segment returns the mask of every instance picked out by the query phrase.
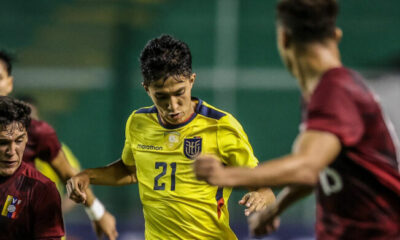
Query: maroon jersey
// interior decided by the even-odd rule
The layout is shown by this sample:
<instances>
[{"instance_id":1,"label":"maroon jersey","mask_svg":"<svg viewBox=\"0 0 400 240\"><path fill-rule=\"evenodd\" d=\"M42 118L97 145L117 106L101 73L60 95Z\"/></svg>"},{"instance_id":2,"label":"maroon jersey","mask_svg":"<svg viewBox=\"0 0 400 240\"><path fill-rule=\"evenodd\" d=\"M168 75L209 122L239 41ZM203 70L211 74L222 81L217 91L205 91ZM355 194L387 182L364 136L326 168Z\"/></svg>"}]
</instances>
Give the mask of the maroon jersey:
<instances>
[{"instance_id":1,"label":"maroon jersey","mask_svg":"<svg viewBox=\"0 0 400 240\"><path fill-rule=\"evenodd\" d=\"M50 125L43 121L39 121L32 119L30 127L28 129L28 140L23 157L23 161L27 163L32 166L34 166L34 159L39 158L44 161L51 162L57 155L61 149L61 145L59 141L55 131Z\"/></svg>"},{"instance_id":2,"label":"maroon jersey","mask_svg":"<svg viewBox=\"0 0 400 240\"><path fill-rule=\"evenodd\" d=\"M64 235L64 228L61 210L61 200L58 192L53 182L44 176L35 169L22 161L21 165L11 177L0 177L0 208L1 212L0 221L0 240L58 239Z\"/></svg>"},{"instance_id":3,"label":"maroon jersey","mask_svg":"<svg viewBox=\"0 0 400 240\"><path fill-rule=\"evenodd\" d=\"M361 76L354 71L344 68L336 68L328 71L323 75L310 100L303 111L303 122L305 129L325 131L335 134L339 138L342 145L342 150L339 155L320 175L320 179L317 190L317 219L316 230L318 239L380 239L385 240L400 239L400 178L396 144L398 140L391 125L386 123L380 107L373 95L365 85Z\"/></svg>"}]
</instances>

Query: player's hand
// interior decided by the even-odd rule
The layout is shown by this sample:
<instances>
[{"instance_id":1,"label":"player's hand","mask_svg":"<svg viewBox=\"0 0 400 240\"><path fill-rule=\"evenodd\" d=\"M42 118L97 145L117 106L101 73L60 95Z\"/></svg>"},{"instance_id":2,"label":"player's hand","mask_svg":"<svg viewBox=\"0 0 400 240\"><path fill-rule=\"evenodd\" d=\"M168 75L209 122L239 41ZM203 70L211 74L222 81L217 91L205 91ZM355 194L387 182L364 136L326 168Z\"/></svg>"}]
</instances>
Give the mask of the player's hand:
<instances>
[{"instance_id":1,"label":"player's hand","mask_svg":"<svg viewBox=\"0 0 400 240\"><path fill-rule=\"evenodd\" d=\"M118 233L116 227L116 221L113 215L112 215L107 211L106 210L103 216L102 216L100 220L96 221L93 222L94 229L98 238L99 239L103 239L104 234L109 240L114 240L118 237Z\"/></svg>"},{"instance_id":2,"label":"player's hand","mask_svg":"<svg viewBox=\"0 0 400 240\"><path fill-rule=\"evenodd\" d=\"M259 211L264 209L268 206L272 204L276 201L275 195L274 194L270 188L261 188L257 190L249 192L243 196L241 200L239 202L240 205L243 205L247 207L245 210L245 215L248 216L252 213L256 211Z\"/></svg>"},{"instance_id":3,"label":"player's hand","mask_svg":"<svg viewBox=\"0 0 400 240\"><path fill-rule=\"evenodd\" d=\"M207 182L211 185L221 186L226 186L226 182L224 176L224 168L220 161L216 159L216 157L209 155L200 155L202 156L198 156L194 162L194 171L198 180L203 180Z\"/></svg>"},{"instance_id":4,"label":"player's hand","mask_svg":"<svg viewBox=\"0 0 400 240\"><path fill-rule=\"evenodd\" d=\"M280 220L278 214L278 208L276 204L272 204L265 209L264 210L252 213L248 218L249 231L251 235L252 236L256 236L256 237L272 233L273 232L278 228L280 224Z\"/></svg>"},{"instance_id":5,"label":"player's hand","mask_svg":"<svg viewBox=\"0 0 400 240\"><path fill-rule=\"evenodd\" d=\"M249 216L251 213L265 209L266 207L270 202L268 198L265 194L255 191L254 191L246 193L239 202L240 205L242 205L246 206L245 212L245 216Z\"/></svg>"},{"instance_id":6,"label":"player's hand","mask_svg":"<svg viewBox=\"0 0 400 240\"><path fill-rule=\"evenodd\" d=\"M68 180L66 185L67 191L69 198L78 203L85 203L87 198L86 192L85 192L88 187L90 182L89 177L85 172L81 172Z\"/></svg>"}]
</instances>

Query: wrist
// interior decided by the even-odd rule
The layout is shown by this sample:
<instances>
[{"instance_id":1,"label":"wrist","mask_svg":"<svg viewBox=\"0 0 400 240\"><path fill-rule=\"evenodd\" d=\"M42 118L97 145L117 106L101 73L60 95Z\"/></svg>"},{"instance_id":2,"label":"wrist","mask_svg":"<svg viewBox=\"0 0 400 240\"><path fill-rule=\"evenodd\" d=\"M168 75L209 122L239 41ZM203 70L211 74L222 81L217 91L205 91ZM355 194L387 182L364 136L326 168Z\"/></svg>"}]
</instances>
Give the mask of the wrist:
<instances>
[{"instance_id":1,"label":"wrist","mask_svg":"<svg viewBox=\"0 0 400 240\"><path fill-rule=\"evenodd\" d=\"M88 181L90 185L90 183L92 178L91 173L89 169L87 169L83 170L81 173L80 171L80 175L83 175Z\"/></svg>"},{"instance_id":2,"label":"wrist","mask_svg":"<svg viewBox=\"0 0 400 240\"><path fill-rule=\"evenodd\" d=\"M235 168L231 167L225 167L224 170L223 174L221 174L222 178L225 183L224 185L227 187L236 187L238 183L237 182L235 176Z\"/></svg>"},{"instance_id":3,"label":"wrist","mask_svg":"<svg viewBox=\"0 0 400 240\"><path fill-rule=\"evenodd\" d=\"M96 221L100 220L103 216L105 212L105 208L103 204L96 198L97 199L94 199L92 204L88 207L85 207L85 210L90 220L95 221Z\"/></svg>"}]
</instances>

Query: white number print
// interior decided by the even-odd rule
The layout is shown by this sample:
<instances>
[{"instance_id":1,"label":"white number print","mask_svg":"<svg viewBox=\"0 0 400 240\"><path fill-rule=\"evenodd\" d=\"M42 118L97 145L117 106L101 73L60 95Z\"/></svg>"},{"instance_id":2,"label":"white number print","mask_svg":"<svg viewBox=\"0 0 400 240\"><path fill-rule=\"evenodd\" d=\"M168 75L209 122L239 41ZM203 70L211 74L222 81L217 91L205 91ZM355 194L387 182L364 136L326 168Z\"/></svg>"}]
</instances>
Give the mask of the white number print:
<instances>
[{"instance_id":1,"label":"white number print","mask_svg":"<svg viewBox=\"0 0 400 240\"><path fill-rule=\"evenodd\" d=\"M342 190L343 186L343 183L339 173L335 170L331 168L327 167L319 174L320 183L323 191L326 196L330 196L331 194L336 193Z\"/></svg>"}]
</instances>

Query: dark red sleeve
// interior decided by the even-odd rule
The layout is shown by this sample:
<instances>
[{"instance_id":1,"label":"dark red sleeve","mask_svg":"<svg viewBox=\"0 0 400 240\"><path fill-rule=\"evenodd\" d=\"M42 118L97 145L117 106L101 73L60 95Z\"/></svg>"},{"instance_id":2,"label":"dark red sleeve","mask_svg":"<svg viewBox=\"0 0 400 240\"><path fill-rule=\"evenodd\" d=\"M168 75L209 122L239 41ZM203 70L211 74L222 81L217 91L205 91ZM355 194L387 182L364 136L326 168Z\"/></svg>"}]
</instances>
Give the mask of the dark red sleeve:
<instances>
[{"instance_id":1,"label":"dark red sleeve","mask_svg":"<svg viewBox=\"0 0 400 240\"><path fill-rule=\"evenodd\" d=\"M325 81L321 82L316 89L307 108L306 128L312 130L318 130L330 132L336 135L340 140L344 146L351 146L357 143L361 138L364 132L364 127L362 118L357 108L356 104L351 95L342 84L325 79Z\"/></svg>"},{"instance_id":2,"label":"dark red sleeve","mask_svg":"<svg viewBox=\"0 0 400 240\"><path fill-rule=\"evenodd\" d=\"M38 127L36 135L37 133L38 154L39 158L45 161L50 162L57 156L61 148L61 144L57 136L55 131L50 125L45 122L41 122L40 127Z\"/></svg>"},{"instance_id":3,"label":"dark red sleeve","mask_svg":"<svg viewBox=\"0 0 400 240\"><path fill-rule=\"evenodd\" d=\"M54 182L49 182L47 183L41 183L37 185L34 193L33 206L33 220L35 239L60 239L64 234L64 226L61 208L61 199L59 193L56 188Z\"/></svg>"}]
</instances>

